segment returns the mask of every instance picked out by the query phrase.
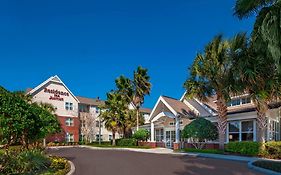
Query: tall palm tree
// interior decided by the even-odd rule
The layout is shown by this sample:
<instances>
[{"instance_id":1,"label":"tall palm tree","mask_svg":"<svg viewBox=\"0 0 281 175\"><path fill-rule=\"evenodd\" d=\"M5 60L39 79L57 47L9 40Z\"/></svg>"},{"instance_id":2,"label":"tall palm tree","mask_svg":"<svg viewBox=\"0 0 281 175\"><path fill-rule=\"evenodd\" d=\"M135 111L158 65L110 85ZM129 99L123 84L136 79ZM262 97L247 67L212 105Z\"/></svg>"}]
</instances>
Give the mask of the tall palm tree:
<instances>
[{"instance_id":1,"label":"tall palm tree","mask_svg":"<svg viewBox=\"0 0 281 175\"><path fill-rule=\"evenodd\" d=\"M249 47L247 53L245 57L238 57L235 61L237 75L239 75L240 83L244 85L244 91L248 93L252 99L255 105L257 113L257 125L258 141L265 143L265 136L267 125L267 121L266 114L269 108L269 103L274 102L280 95L281 86L280 81L280 76L272 58L268 58L264 55L261 55L254 50L252 50L252 47Z\"/></svg>"},{"instance_id":2,"label":"tall palm tree","mask_svg":"<svg viewBox=\"0 0 281 175\"><path fill-rule=\"evenodd\" d=\"M216 95L216 102L218 115L218 119L217 126L219 133L219 145L220 149L224 149L225 136L226 132L227 124L227 103L230 98L231 93L235 93L237 91L237 87L235 85L236 78L232 71L233 63L233 57L235 57L242 53L246 44L247 40L245 34L237 34L231 41L223 40L222 35L217 36L206 46L203 54L198 54L195 59L190 69L190 78L185 81L184 86L186 89L186 97L191 98L195 97L202 101L207 102L209 97Z\"/></svg>"},{"instance_id":3,"label":"tall palm tree","mask_svg":"<svg viewBox=\"0 0 281 175\"><path fill-rule=\"evenodd\" d=\"M119 131L123 124L124 120L125 113L127 106L126 107L127 104L122 95L119 94L115 92L109 92L111 93L107 93L107 100L105 101L105 105L101 107L101 114L100 116L103 122L105 122L105 126L108 130L112 131L112 145L114 146L116 145L115 140L115 136L118 131Z\"/></svg>"},{"instance_id":4,"label":"tall palm tree","mask_svg":"<svg viewBox=\"0 0 281 175\"><path fill-rule=\"evenodd\" d=\"M280 73L281 65L280 67L281 51L281 27L280 23L281 15L280 10L281 12L281 0L237 0L235 6L234 10L236 11L233 13L241 19L252 15L257 13L257 15L252 34L252 38L253 48L257 52L262 52L267 58L272 57L275 62L276 66Z\"/></svg>"},{"instance_id":5,"label":"tall palm tree","mask_svg":"<svg viewBox=\"0 0 281 175\"><path fill-rule=\"evenodd\" d=\"M151 86L152 86L150 82L150 77L148 74L148 70L139 66L135 72L134 70L133 88L133 96L132 100L134 105L136 106L137 114L137 131L139 128L139 120L140 112L139 110L141 106L144 102L144 99L145 95L149 95L151 90Z\"/></svg>"},{"instance_id":6,"label":"tall palm tree","mask_svg":"<svg viewBox=\"0 0 281 175\"><path fill-rule=\"evenodd\" d=\"M117 88L117 92L123 95L127 102L130 103L132 102L133 94L134 93L133 90L133 86L132 81L128 78L122 75L116 79L115 82Z\"/></svg>"}]
</instances>

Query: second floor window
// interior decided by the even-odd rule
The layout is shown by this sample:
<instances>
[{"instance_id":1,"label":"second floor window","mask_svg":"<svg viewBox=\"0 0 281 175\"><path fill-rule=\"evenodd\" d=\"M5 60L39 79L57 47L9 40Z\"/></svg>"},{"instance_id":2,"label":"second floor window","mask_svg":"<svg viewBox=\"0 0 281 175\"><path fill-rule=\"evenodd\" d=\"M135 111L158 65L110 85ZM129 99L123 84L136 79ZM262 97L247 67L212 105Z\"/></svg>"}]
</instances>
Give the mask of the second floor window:
<instances>
[{"instance_id":1,"label":"second floor window","mask_svg":"<svg viewBox=\"0 0 281 175\"><path fill-rule=\"evenodd\" d=\"M73 103L69 102L65 102L65 109L68 110L73 110Z\"/></svg>"},{"instance_id":2,"label":"second floor window","mask_svg":"<svg viewBox=\"0 0 281 175\"><path fill-rule=\"evenodd\" d=\"M227 103L228 108L229 107L233 106L237 106L251 103L251 99L249 97L245 97L243 98L233 99Z\"/></svg>"},{"instance_id":3,"label":"second floor window","mask_svg":"<svg viewBox=\"0 0 281 175\"><path fill-rule=\"evenodd\" d=\"M74 123L73 118L67 118L65 122L66 124L66 126L74 126Z\"/></svg>"}]
</instances>

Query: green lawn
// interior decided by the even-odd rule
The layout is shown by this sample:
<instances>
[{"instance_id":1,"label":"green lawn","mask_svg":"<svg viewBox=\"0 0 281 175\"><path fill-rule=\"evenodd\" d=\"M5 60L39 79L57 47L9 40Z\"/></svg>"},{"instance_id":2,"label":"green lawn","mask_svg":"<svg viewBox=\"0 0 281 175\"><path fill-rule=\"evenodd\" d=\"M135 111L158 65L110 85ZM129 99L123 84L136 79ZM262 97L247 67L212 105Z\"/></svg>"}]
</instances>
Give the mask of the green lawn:
<instances>
[{"instance_id":1,"label":"green lawn","mask_svg":"<svg viewBox=\"0 0 281 175\"><path fill-rule=\"evenodd\" d=\"M281 162L279 161L280 162L275 161L259 160L255 162L254 161L253 165L263 168L271 170L277 172L281 173Z\"/></svg>"},{"instance_id":2,"label":"green lawn","mask_svg":"<svg viewBox=\"0 0 281 175\"><path fill-rule=\"evenodd\" d=\"M184 148L186 149L182 149L179 151L185 152L200 153L205 153L220 154L224 154L224 152L220 150L214 149L202 149L188 148Z\"/></svg>"}]
</instances>

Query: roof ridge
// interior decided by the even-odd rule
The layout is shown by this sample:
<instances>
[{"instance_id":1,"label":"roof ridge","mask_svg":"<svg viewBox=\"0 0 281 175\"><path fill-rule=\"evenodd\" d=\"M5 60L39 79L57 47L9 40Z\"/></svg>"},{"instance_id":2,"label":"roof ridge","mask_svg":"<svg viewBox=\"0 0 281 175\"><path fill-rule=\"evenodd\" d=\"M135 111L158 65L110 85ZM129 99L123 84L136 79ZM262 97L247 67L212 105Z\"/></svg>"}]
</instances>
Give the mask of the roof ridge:
<instances>
[{"instance_id":1,"label":"roof ridge","mask_svg":"<svg viewBox=\"0 0 281 175\"><path fill-rule=\"evenodd\" d=\"M180 101L180 100L173 97L168 96L164 95L160 95L163 97L169 98L175 100Z\"/></svg>"}]
</instances>

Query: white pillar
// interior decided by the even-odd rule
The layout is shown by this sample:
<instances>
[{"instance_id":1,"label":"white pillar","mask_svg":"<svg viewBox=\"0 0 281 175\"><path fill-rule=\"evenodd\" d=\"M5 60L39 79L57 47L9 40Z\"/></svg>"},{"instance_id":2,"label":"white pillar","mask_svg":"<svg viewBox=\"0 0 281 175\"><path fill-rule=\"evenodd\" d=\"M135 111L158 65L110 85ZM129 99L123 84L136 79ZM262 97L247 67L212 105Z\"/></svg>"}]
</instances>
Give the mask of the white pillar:
<instances>
[{"instance_id":1,"label":"white pillar","mask_svg":"<svg viewBox=\"0 0 281 175\"><path fill-rule=\"evenodd\" d=\"M179 143L180 143L180 121L179 116L178 114L175 118L175 129L176 141L174 142Z\"/></svg>"},{"instance_id":2,"label":"white pillar","mask_svg":"<svg viewBox=\"0 0 281 175\"><path fill-rule=\"evenodd\" d=\"M151 137L150 141L151 139L151 142L155 142L154 135L154 124L155 123L151 122L151 132L150 133Z\"/></svg>"}]
</instances>

